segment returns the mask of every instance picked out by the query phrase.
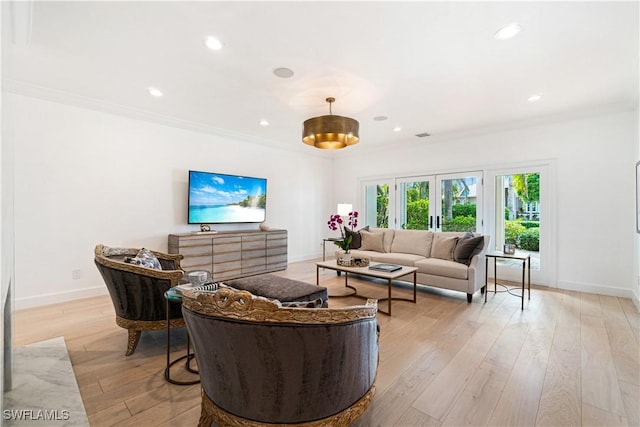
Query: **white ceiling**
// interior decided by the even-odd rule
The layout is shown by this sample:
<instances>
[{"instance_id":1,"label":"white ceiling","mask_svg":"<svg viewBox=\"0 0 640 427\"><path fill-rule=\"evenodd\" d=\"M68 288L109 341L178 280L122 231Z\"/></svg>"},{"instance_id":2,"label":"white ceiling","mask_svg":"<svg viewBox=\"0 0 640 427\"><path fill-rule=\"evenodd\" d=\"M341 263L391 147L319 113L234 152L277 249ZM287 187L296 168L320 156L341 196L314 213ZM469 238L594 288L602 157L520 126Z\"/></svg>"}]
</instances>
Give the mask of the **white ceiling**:
<instances>
[{"instance_id":1,"label":"white ceiling","mask_svg":"<svg viewBox=\"0 0 640 427\"><path fill-rule=\"evenodd\" d=\"M327 96L336 97L332 113L356 118L360 123L360 143L346 151L419 140L414 134L428 132L433 138L611 108L632 108L638 105L639 17L638 2L604 2L36 2L19 4L14 13L31 4L30 21L16 13L13 24L18 36L10 47L9 69L4 71L10 90L37 94L145 116L149 118L238 135L263 143L318 152L301 143L301 123L309 117L328 114ZM520 24L523 32L509 41L498 41L493 36L497 30L513 21ZM203 41L210 34L222 39L225 48L216 52L205 48ZM273 75L276 67L289 67L296 75L284 80ZM165 93L161 98L152 98L145 88L155 85ZM539 102L527 102L527 98L536 92L545 94ZM387 121L373 121L373 116L389 116ZM267 128L258 124L263 118L271 123ZM401 125L400 133L391 129Z\"/></svg>"}]
</instances>

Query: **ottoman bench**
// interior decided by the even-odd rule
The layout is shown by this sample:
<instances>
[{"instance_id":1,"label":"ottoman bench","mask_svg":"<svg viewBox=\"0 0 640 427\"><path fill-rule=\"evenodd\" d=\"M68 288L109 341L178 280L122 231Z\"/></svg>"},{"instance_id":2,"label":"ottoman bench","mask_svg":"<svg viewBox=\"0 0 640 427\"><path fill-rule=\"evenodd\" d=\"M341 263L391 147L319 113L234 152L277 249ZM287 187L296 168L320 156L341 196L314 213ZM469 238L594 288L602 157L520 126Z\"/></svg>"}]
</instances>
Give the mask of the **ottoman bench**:
<instances>
[{"instance_id":1,"label":"ottoman bench","mask_svg":"<svg viewBox=\"0 0 640 427\"><path fill-rule=\"evenodd\" d=\"M326 287L319 286L270 274L259 275L224 281L225 284L234 288L247 291L255 295L278 300L283 303L322 300L322 307L328 307L328 291Z\"/></svg>"}]
</instances>

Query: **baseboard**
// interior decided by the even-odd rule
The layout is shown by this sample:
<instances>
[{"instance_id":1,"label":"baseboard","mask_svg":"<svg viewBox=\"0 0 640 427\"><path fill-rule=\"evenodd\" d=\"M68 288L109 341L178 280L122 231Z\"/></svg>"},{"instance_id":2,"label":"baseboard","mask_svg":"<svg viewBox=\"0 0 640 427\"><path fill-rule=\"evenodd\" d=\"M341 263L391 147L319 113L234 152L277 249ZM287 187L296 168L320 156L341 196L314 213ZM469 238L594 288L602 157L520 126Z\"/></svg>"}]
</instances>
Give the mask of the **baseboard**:
<instances>
[{"instance_id":1,"label":"baseboard","mask_svg":"<svg viewBox=\"0 0 640 427\"><path fill-rule=\"evenodd\" d=\"M300 256L292 257L288 258L288 263L302 262L303 261L318 260L322 258L322 253L320 252L316 254L309 254ZM327 258L331 257L327 253ZM334 255L332 254L331 254L332 257Z\"/></svg>"},{"instance_id":2,"label":"baseboard","mask_svg":"<svg viewBox=\"0 0 640 427\"><path fill-rule=\"evenodd\" d=\"M45 294L36 296L24 297L15 299L14 309L17 310L59 303L79 299L108 294L107 288L103 285L94 287L62 292Z\"/></svg>"},{"instance_id":3,"label":"baseboard","mask_svg":"<svg viewBox=\"0 0 640 427\"><path fill-rule=\"evenodd\" d=\"M631 289L626 289L602 285L565 281L557 281L557 288L566 290L582 292L605 295L633 299L634 295Z\"/></svg>"}]
</instances>

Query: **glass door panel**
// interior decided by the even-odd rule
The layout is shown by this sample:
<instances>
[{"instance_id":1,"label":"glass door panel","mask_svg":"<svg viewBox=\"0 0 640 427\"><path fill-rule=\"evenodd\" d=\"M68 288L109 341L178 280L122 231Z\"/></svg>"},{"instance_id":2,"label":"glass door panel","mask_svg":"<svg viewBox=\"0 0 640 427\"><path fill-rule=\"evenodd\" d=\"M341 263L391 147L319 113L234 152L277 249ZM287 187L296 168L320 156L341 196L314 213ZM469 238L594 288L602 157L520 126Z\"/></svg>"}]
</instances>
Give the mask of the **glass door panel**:
<instances>
[{"instance_id":1,"label":"glass door panel","mask_svg":"<svg viewBox=\"0 0 640 427\"><path fill-rule=\"evenodd\" d=\"M531 258L531 282L556 287L557 267L556 223L552 221L556 197L556 193L552 183L556 182L555 164L552 162L535 164L501 168L487 172L487 180L493 184L487 187L487 196L491 202L491 211L488 216L487 233L491 235L491 250L502 251L505 244L513 244L517 254L529 254ZM511 281L519 281L521 276L521 265L510 265L503 261L498 267L500 279ZM490 267L490 278L494 273Z\"/></svg>"},{"instance_id":2,"label":"glass door panel","mask_svg":"<svg viewBox=\"0 0 640 427\"><path fill-rule=\"evenodd\" d=\"M434 177L417 177L415 178L402 178L397 181L399 193L398 198L399 203L398 214L398 228L420 230L428 230L433 228L434 214L430 209L430 205L429 201L430 195L430 188L433 188Z\"/></svg>"},{"instance_id":3,"label":"glass door panel","mask_svg":"<svg viewBox=\"0 0 640 427\"><path fill-rule=\"evenodd\" d=\"M440 201L439 205L436 210L436 231L480 232L482 228L482 222L481 217L482 211L477 208L481 206L482 196L482 176L480 172L472 172L468 173L451 175L441 175L437 176L437 185L439 192L438 200Z\"/></svg>"},{"instance_id":4,"label":"glass door panel","mask_svg":"<svg viewBox=\"0 0 640 427\"><path fill-rule=\"evenodd\" d=\"M502 250L505 244L515 245L516 254L531 254L531 270L540 270L540 232L543 221L540 214L540 173L527 173L496 175L496 185L495 250Z\"/></svg>"},{"instance_id":5,"label":"glass door panel","mask_svg":"<svg viewBox=\"0 0 640 427\"><path fill-rule=\"evenodd\" d=\"M370 182L364 183L364 221L363 225L372 227L389 228L389 224L394 222L391 200L395 196L389 191L392 186L389 182L379 181L381 182Z\"/></svg>"}]
</instances>

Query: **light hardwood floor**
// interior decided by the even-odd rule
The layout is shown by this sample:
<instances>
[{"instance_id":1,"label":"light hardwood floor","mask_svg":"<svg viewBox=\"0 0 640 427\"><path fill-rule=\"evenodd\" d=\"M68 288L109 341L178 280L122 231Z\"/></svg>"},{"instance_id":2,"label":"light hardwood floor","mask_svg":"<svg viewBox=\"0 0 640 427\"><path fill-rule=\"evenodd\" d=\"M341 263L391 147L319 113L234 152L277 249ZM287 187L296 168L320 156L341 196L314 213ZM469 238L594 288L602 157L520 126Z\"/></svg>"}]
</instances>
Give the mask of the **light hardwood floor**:
<instances>
[{"instance_id":1,"label":"light hardwood floor","mask_svg":"<svg viewBox=\"0 0 640 427\"><path fill-rule=\"evenodd\" d=\"M533 287L531 299L521 312L519 298L504 293L490 294L486 305L478 292L472 304L467 304L465 294L423 289L418 291L418 303L393 302L392 318L380 313L380 359L374 401L356 426L445 426L458 425L491 426L640 425L640 345L640 315L629 299ZM135 354L125 358L127 332L115 325L113 309L108 295L14 312L15 345L19 346L59 336L64 336L91 426L196 426L200 412L200 385L182 386L168 384L163 377L166 353L166 336L164 331L144 333ZM280 275L315 284L315 262L291 263ZM344 289L344 280L328 270L321 273L321 283L335 295ZM383 297L386 287L368 280L351 279L362 293ZM184 354L187 339L183 329L172 332L172 359ZM329 301L333 307L362 302L354 298L335 298ZM394 295L410 294L408 287L394 287ZM172 376L188 379L181 369L173 369Z\"/></svg>"}]
</instances>

